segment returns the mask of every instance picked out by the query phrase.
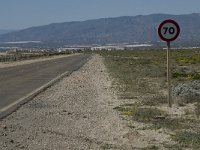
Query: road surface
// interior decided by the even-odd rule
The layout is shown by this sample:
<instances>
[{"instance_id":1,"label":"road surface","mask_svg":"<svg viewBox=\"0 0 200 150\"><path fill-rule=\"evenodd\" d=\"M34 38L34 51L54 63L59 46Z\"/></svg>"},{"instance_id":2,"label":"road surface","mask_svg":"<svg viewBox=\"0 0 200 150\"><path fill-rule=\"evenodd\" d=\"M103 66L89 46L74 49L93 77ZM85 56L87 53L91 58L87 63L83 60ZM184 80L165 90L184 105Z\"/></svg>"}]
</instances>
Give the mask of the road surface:
<instances>
[{"instance_id":1,"label":"road surface","mask_svg":"<svg viewBox=\"0 0 200 150\"><path fill-rule=\"evenodd\" d=\"M61 74L66 72L68 71L70 72L76 70L82 65L86 62L89 57L89 55L82 54L80 55L75 55L67 57L61 58L45 61L28 64L19 66L3 68L0 68L0 110L8 106L17 100L25 96L33 91L38 88L39 88L53 79Z\"/></svg>"}]
</instances>

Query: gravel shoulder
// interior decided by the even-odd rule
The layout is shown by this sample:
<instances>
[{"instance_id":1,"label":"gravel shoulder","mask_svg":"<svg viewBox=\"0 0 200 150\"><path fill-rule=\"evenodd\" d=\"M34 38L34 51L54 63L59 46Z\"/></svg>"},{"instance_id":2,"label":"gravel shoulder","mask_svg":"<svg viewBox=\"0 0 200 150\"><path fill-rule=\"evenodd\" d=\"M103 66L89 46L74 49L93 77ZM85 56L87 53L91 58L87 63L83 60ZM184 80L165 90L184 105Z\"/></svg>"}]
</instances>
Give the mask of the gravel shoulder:
<instances>
[{"instance_id":1,"label":"gravel shoulder","mask_svg":"<svg viewBox=\"0 0 200 150\"><path fill-rule=\"evenodd\" d=\"M102 62L103 58L95 54L80 70L72 73L69 77L66 77L48 89L20 108L14 113L0 121L0 144L2 150L9 150L28 149L32 150L49 149L57 149L61 150L72 149L132 149L130 138L129 128L125 124L122 119L113 108L119 104L114 92L110 90L111 82L106 69ZM138 137L133 137L135 133L131 133L131 138L136 138Z\"/></svg>"}]
</instances>

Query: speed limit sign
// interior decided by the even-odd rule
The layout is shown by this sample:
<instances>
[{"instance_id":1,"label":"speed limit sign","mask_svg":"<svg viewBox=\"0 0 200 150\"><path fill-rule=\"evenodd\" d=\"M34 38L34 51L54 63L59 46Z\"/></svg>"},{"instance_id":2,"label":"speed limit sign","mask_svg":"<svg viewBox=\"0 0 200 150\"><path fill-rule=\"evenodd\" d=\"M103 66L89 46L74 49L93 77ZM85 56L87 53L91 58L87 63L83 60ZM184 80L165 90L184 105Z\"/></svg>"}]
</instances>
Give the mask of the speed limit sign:
<instances>
[{"instance_id":1,"label":"speed limit sign","mask_svg":"<svg viewBox=\"0 0 200 150\"><path fill-rule=\"evenodd\" d=\"M162 40L167 42L167 74L168 90L168 97L169 107L172 107L171 89L171 71L170 54L170 42L173 41L179 36L180 32L180 28L177 22L173 20L169 19L167 19L160 23L159 27L158 28L158 34L159 36Z\"/></svg>"},{"instance_id":2,"label":"speed limit sign","mask_svg":"<svg viewBox=\"0 0 200 150\"><path fill-rule=\"evenodd\" d=\"M167 19L169 20L166 20L160 23L159 27L158 28L158 34L160 38L164 41L168 42L173 41L179 36L180 32L180 28L177 22L173 21L175 20Z\"/></svg>"}]
</instances>

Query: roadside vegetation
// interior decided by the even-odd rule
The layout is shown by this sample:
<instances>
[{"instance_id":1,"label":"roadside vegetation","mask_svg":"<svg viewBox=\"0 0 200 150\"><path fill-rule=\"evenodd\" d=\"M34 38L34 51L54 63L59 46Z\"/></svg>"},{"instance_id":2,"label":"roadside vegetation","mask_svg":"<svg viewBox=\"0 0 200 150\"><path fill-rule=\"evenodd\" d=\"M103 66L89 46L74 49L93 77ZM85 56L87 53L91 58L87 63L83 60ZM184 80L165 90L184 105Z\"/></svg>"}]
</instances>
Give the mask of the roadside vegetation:
<instances>
[{"instance_id":1,"label":"roadside vegetation","mask_svg":"<svg viewBox=\"0 0 200 150\"><path fill-rule=\"evenodd\" d=\"M153 145L151 144L146 148L157 149L163 148L170 149L184 149L188 148L195 149L200 149L200 135L199 131L200 117L200 49L191 50L171 50L172 74L172 90L173 108L168 108L167 95L166 66L166 50L147 50L119 51L115 50L111 51L99 51L98 53L102 55L105 59L105 64L109 71L110 75L113 79L112 86L117 92L117 94L122 104L114 108L114 109L118 111L127 124L132 130L140 132L148 131L152 131L159 135L160 134L170 135L169 142L165 142ZM155 143L156 140L152 138L150 143Z\"/></svg>"},{"instance_id":2,"label":"roadside vegetation","mask_svg":"<svg viewBox=\"0 0 200 150\"><path fill-rule=\"evenodd\" d=\"M60 52L62 53L58 52L25 52L27 53L23 52L15 52L1 54L0 52L0 62L10 62L23 60L27 60L41 58L51 57L53 56L62 55L71 54L71 52L69 51L65 51L67 52Z\"/></svg>"}]
</instances>

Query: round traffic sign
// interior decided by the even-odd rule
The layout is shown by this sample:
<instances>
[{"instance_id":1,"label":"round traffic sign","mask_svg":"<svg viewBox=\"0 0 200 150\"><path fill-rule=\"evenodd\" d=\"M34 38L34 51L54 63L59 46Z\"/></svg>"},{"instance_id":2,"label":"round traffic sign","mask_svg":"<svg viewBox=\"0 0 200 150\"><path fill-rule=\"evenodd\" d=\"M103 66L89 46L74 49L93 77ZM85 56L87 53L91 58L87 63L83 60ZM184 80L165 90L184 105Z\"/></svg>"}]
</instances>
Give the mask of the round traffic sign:
<instances>
[{"instance_id":1,"label":"round traffic sign","mask_svg":"<svg viewBox=\"0 0 200 150\"><path fill-rule=\"evenodd\" d=\"M166 19L168 20L163 20L165 21L161 22L158 28L158 34L160 38L164 41L171 42L169 41L173 41L179 36L180 32L180 28L177 22L173 20L169 19Z\"/></svg>"}]
</instances>

